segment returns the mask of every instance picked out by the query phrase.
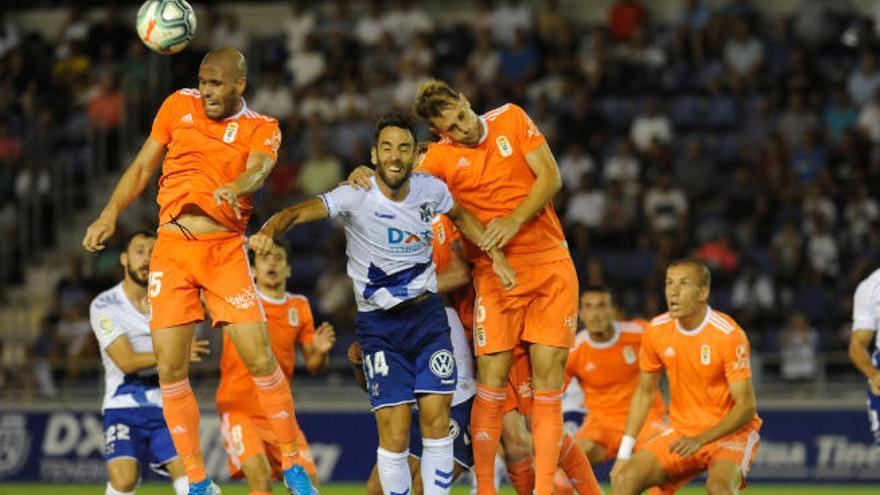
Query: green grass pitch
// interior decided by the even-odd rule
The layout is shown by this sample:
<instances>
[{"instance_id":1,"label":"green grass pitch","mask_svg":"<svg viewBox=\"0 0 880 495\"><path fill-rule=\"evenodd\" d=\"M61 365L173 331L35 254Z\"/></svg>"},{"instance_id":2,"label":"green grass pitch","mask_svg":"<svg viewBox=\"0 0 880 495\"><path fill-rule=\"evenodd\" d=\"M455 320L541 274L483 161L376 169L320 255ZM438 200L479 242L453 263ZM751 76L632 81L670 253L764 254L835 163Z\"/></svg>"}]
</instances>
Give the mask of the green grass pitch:
<instances>
[{"instance_id":1,"label":"green grass pitch","mask_svg":"<svg viewBox=\"0 0 880 495\"><path fill-rule=\"evenodd\" d=\"M743 493L757 495L830 495L834 494L859 495L878 494L878 487L864 486L826 485L817 486L799 485L764 485L749 486ZM103 495L105 486L91 485L0 484L0 495ZM329 484L321 487L321 495L356 495L365 493L364 486L359 484ZM170 485L150 483L139 487L137 491L137 495L173 495ZM224 495L247 495L247 490L243 485L230 483L222 487ZM705 493L702 486L693 484L678 493L685 495L693 495ZM468 487L458 486L452 489L452 495L465 495L470 493ZM505 486L498 495L515 495L514 489ZM287 494L280 487L276 487L274 494L280 495Z\"/></svg>"}]
</instances>

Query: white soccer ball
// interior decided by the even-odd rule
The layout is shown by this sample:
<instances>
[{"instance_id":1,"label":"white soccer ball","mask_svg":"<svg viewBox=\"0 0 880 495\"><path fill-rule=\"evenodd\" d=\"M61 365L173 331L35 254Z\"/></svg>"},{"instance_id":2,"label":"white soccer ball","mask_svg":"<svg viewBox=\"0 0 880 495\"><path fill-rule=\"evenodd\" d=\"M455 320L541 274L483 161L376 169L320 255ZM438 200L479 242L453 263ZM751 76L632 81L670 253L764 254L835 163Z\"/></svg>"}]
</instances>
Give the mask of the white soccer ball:
<instances>
[{"instance_id":1,"label":"white soccer ball","mask_svg":"<svg viewBox=\"0 0 880 495\"><path fill-rule=\"evenodd\" d=\"M196 17L192 7L184 0L147 0L140 8L137 14L137 31L140 38L149 49L161 54L173 54L183 50L192 39L197 26Z\"/></svg>"}]
</instances>

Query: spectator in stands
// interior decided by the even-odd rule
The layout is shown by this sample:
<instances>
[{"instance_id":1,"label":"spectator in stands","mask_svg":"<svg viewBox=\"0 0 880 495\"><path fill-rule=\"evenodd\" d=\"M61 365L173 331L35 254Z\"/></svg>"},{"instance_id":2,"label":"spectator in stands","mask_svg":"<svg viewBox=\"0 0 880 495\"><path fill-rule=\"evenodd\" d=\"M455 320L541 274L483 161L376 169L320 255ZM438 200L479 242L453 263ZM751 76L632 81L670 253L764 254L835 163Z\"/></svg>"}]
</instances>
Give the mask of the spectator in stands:
<instances>
[{"instance_id":1,"label":"spectator in stands","mask_svg":"<svg viewBox=\"0 0 880 495\"><path fill-rule=\"evenodd\" d=\"M249 36L248 31L241 27L240 23L239 16L232 13L223 13L220 17L216 25L213 26L211 33L211 41L213 47L229 46L237 49L243 53L248 53L249 41Z\"/></svg>"},{"instance_id":2,"label":"spectator in stands","mask_svg":"<svg viewBox=\"0 0 880 495\"><path fill-rule=\"evenodd\" d=\"M646 193L644 197L643 210L648 224L653 232L659 234L676 234L681 235L685 232L688 212L688 203L686 195L681 188L673 184L672 177L665 173L660 175L656 182Z\"/></svg>"},{"instance_id":3,"label":"spectator in stands","mask_svg":"<svg viewBox=\"0 0 880 495\"><path fill-rule=\"evenodd\" d=\"M57 391L54 376L54 365L63 357L63 347L58 334L58 319L56 315L50 314L41 318L37 335L32 343L31 352L33 359L32 372L38 387L39 394L44 397L56 397Z\"/></svg>"},{"instance_id":4,"label":"spectator in stands","mask_svg":"<svg viewBox=\"0 0 880 495\"><path fill-rule=\"evenodd\" d=\"M775 315L777 310L774 285L771 277L758 271L754 264L746 263L744 268L733 284L731 300L732 309L736 312L738 320L745 328L762 328Z\"/></svg>"},{"instance_id":5,"label":"spectator in stands","mask_svg":"<svg viewBox=\"0 0 880 495\"><path fill-rule=\"evenodd\" d=\"M531 81L535 76L541 60L539 52L531 41L528 34L523 29L518 29L514 35L513 41L504 45L500 52L500 73L509 83L514 85Z\"/></svg>"},{"instance_id":6,"label":"spectator in stands","mask_svg":"<svg viewBox=\"0 0 880 495\"><path fill-rule=\"evenodd\" d=\"M314 196L332 189L342 178L342 165L337 157L330 153L325 144L324 140L316 135L312 140L309 154L303 164L298 177L298 185L303 194L307 196Z\"/></svg>"},{"instance_id":7,"label":"spectator in stands","mask_svg":"<svg viewBox=\"0 0 880 495\"><path fill-rule=\"evenodd\" d=\"M310 3L303 0L295 0L290 3L290 9L283 23L287 41L286 46L290 55L298 53L304 50L306 46L306 39L315 32L317 22L315 12L310 8L305 7Z\"/></svg>"},{"instance_id":8,"label":"spectator in stands","mask_svg":"<svg viewBox=\"0 0 880 495\"><path fill-rule=\"evenodd\" d=\"M610 179L605 186L607 195L605 211L601 230L608 246L630 245L635 238L638 215L638 205L634 195L627 192L623 182L618 179Z\"/></svg>"},{"instance_id":9,"label":"spectator in stands","mask_svg":"<svg viewBox=\"0 0 880 495\"><path fill-rule=\"evenodd\" d=\"M319 80L326 70L327 65L326 56L319 48L316 36L310 34L305 37L301 50L295 52L291 52L287 62L287 69L292 74L295 89L300 90Z\"/></svg>"},{"instance_id":10,"label":"spectator in stands","mask_svg":"<svg viewBox=\"0 0 880 495\"><path fill-rule=\"evenodd\" d=\"M849 99L846 92L837 90L825 108L823 118L826 132L832 144L836 144L840 142L845 132L849 129L855 127L858 117L858 112Z\"/></svg>"},{"instance_id":11,"label":"spectator in stands","mask_svg":"<svg viewBox=\"0 0 880 495\"><path fill-rule=\"evenodd\" d=\"M705 152L702 140L695 136L687 142L685 153L675 160L674 171L674 182L682 187L690 199L697 200L704 199L713 192L717 183L718 175L715 162Z\"/></svg>"},{"instance_id":12,"label":"spectator in stands","mask_svg":"<svg viewBox=\"0 0 880 495\"><path fill-rule=\"evenodd\" d=\"M634 33L638 30L644 30L647 26L647 20L648 16L646 11L642 5L640 0L616 0L609 10L608 16L610 33L613 41L621 43L629 42Z\"/></svg>"},{"instance_id":13,"label":"spectator in stands","mask_svg":"<svg viewBox=\"0 0 880 495\"><path fill-rule=\"evenodd\" d=\"M793 15L793 21L794 31L800 41L808 47L814 49L827 47L842 30L843 22L853 14L853 7L849 0L800 0L794 10Z\"/></svg>"},{"instance_id":14,"label":"spectator in stands","mask_svg":"<svg viewBox=\"0 0 880 495\"><path fill-rule=\"evenodd\" d=\"M595 184L591 174L585 172L580 179L578 188L571 194L565 215L566 224L570 226L580 226L590 230L597 229L602 226L606 211L606 192Z\"/></svg>"},{"instance_id":15,"label":"spectator in stands","mask_svg":"<svg viewBox=\"0 0 880 495\"><path fill-rule=\"evenodd\" d=\"M404 47L408 43L418 34L429 34L433 32L434 28L434 24L431 18L422 8L415 6L414 0L398 0L396 7L389 9L384 15L382 19L382 24L384 31L392 34L398 46Z\"/></svg>"},{"instance_id":16,"label":"spectator in stands","mask_svg":"<svg viewBox=\"0 0 880 495\"><path fill-rule=\"evenodd\" d=\"M704 58L705 30L709 22L711 15L709 8L703 4L701 0L684 0L677 14L676 31L676 42L679 47L678 50L683 53L689 52L693 61L698 64L703 62ZM690 48L688 50L681 49L686 46Z\"/></svg>"},{"instance_id":17,"label":"spectator in stands","mask_svg":"<svg viewBox=\"0 0 880 495\"><path fill-rule=\"evenodd\" d=\"M870 102L880 84L880 70L877 65L876 58L872 51L865 51L861 54L858 67L850 73L847 83L847 90L850 97L857 106L862 107Z\"/></svg>"},{"instance_id":18,"label":"spectator in stands","mask_svg":"<svg viewBox=\"0 0 880 495\"><path fill-rule=\"evenodd\" d=\"M359 44L365 47L372 47L376 45L381 37L385 30L382 20L381 4L379 0L370 0L368 3L367 11L359 16L354 29L354 35Z\"/></svg>"},{"instance_id":19,"label":"spectator in stands","mask_svg":"<svg viewBox=\"0 0 880 495\"><path fill-rule=\"evenodd\" d=\"M804 137L792 151L790 165L793 172L803 185L808 185L814 183L827 166L827 150L824 145L820 142L820 133L818 129L810 129L805 132Z\"/></svg>"},{"instance_id":20,"label":"spectator in stands","mask_svg":"<svg viewBox=\"0 0 880 495\"><path fill-rule=\"evenodd\" d=\"M579 142L575 141L568 143L559 159L559 169L563 182L563 186L564 190L570 192L581 188L581 178L586 174L592 174L595 169L595 164L592 158L588 154L584 153L582 146Z\"/></svg>"},{"instance_id":21,"label":"spectator in stands","mask_svg":"<svg viewBox=\"0 0 880 495\"><path fill-rule=\"evenodd\" d=\"M521 30L525 33L531 33L533 17L531 10L522 0L500 0L494 6L488 16L488 26L492 34L493 39L502 46L511 44L515 41L517 31Z\"/></svg>"},{"instance_id":22,"label":"spectator in stands","mask_svg":"<svg viewBox=\"0 0 880 495\"><path fill-rule=\"evenodd\" d=\"M493 47L490 33L486 30L480 30L476 32L476 44L475 48L471 53L468 59L468 67L472 73L476 76L478 83L486 85L491 84L499 77L500 57L499 51Z\"/></svg>"},{"instance_id":23,"label":"spectator in stands","mask_svg":"<svg viewBox=\"0 0 880 495\"><path fill-rule=\"evenodd\" d=\"M0 121L0 163L12 163L18 160L22 153L23 149L21 141L17 137L10 134L8 122Z\"/></svg>"},{"instance_id":24,"label":"spectator in stands","mask_svg":"<svg viewBox=\"0 0 880 495\"><path fill-rule=\"evenodd\" d=\"M281 74L276 71L270 71L265 74L263 82L255 92L253 98L249 101L249 105L253 110L274 117L280 121L288 119L294 113L294 103L292 95L288 86L281 84Z\"/></svg>"},{"instance_id":25,"label":"spectator in stands","mask_svg":"<svg viewBox=\"0 0 880 495\"><path fill-rule=\"evenodd\" d=\"M807 192L802 203L801 216L803 219L802 231L808 235L812 234L815 230L815 219L820 218L827 225L833 227L837 219L837 209L830 197L824 194L822 186L815 183L807 188Z\"/></svg>"},{"instance_id":26,"label":"spectator in stands","mask_svg":"<svg viewBox=\"0 0 880 495\"><path fill-rule=\"evenodd\" d=\"M620 182L628 193L637 194L639 190L639 180L641 169L639 162L633 151L632 145L628 139L624 138L618 138L615 153L609 157L605 164L603 171L603 181L607 183L614 181Z\"/></svg>"},{"instance_id":27,"label":"spectator in stands","mask_svg":"<svg viewBox=\"0 0 880 495\"><path fill-rule=\"evenodd\" d=\"M877 201L869 195L867 184L860 182L855 185L851 195L848 196L844 209L844 217L849 245L858 252L867 240L868 235L872 228L880 218L880 206Z\"/></svg>"},{"instance_id":28,"label":"spectator in stands","mask_svg":"<svg viewBox=\"0 0 880 495\"><path fill-rule=\"evenodd\" d=\"M791 93L788 97L788 103L786 109L779 118L777 123L778 131L784 139L787 146L791 149L797 148L801 145L804 138L809 132L819 128L818 118L808 109L803 93Z\"/></svg>"},{"instance_id":29,"label":"spectator in stands","mask_svg":"<svg viewBox=\"0 0 880 495\"><path fill-rule=\"evenodd\" d=\"M869 141L874 144L880 144L880 87L874 93L873 97L869 103L863 106L859 114L857 124L858 128Z\"/></svg>"},{"instance_id":30,"label":"spectator in stands","mask_svg":"<svg viewBox=\"0 0 880 495\"><path fill-rule=\"evenodd\" d=\"M779 338L779 347L781 354L781 372L783 379L790 381L798 381L814 379L818 370L817 353L819 342L818 331L811 325L807 316L801 312L793 312L789 318Z\"/></svg>"},{"instance_id":31,"label":"spectator in stands","mask_svg":"<svg viewBox=\"0 0 880 495\"><path fill-rule=\"evenodd\" d=\"M835 277L839 275L840 271L839 257L840 251L833 233L827 220L820 214L814 212L812 221L813 227L813 231L807 234L806 249L809 266L817 273L822 276L826 283L833 281Z\"/></svg>"},{"instance_id":32,"label":"spectator in stands","mask_svg":"<svg viewBox=\"0 0 880 495\"><path fill-rule=\"evenodd\" d=\"M763 43L751 33L747 19L739 18L734 21L734 34L726 43L724 49L724 60L728 73L728 81L733 91L742 91L752 86L756 81L762 70L764 62L764 50Z\"/></svg>"},{"instance_id":33,"label":"spectator in stands","mask_svg":"<svg viewBox=\"0 0 880 495\"><path fill-rule=\"evenodd\" d=\"M669 144L673 138L673 132L671 123L669 119L666 115L660 113L657 101L649 100L645 107L644 113L635 118L630 129L630 138L638 151L643 153L647 151L655 139L659 140L661 144Z\"/></svg>"}]
</instances>

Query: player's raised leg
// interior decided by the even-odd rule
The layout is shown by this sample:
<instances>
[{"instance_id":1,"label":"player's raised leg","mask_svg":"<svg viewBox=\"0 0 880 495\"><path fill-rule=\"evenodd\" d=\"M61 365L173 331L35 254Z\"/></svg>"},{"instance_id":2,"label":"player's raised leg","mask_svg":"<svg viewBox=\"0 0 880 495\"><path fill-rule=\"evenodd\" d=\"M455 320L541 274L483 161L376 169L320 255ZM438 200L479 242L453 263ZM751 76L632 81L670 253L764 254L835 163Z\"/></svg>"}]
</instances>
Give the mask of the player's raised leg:
<instances>
[{"instance_id":1,"label":"player's raised leg","mask_svg":"<svg viewBox=\"0 0 880 495\"><path fill-rule=\"evenodd\" d=\"M667 481L667 475L657 458L645 450L632 455L630 459L625 461L611 477L612 485L612 490L615 495L638 495L650 487L662 485Z\"/></svg>"},{"instance_id":2,"label":"player's raised leg","mask_svg":"<svg viewBox=\"0 0 880 495\"><path fill-rule=\"evenodd\" d=\"M272 491L272 471L268 460L265 455L256 455L242 462L241 468L246 478L249 492L248 495L271 495Z\"/></svg>"},{"instance_id":3,"label":"player's raised leg","mask_svg":"<svg viewBox=\"0 0 880 495\"><path fill-rule=\"evenodd\" d=\"M706 491L709 495L733 495L739 493L739 488L742 482L743 473L738 464L730 460L720 460L711 465L708 470L707 480L705 485Z\"/></svg>"},{"instance_id":4,"label":"player's raised leg","mask_svg":"<svg viewBox=\"0 0 880 495\"><path fill-rule=\"evenodd\" d=\"M568 349L533 343L530 348L530 356L532 364L532 381L534 389L534 402L531 423L535 447L535 466L536 474L535 491L539 494L550 494L553 490L555 474L559 459L559 449L563 434L562 399L563 391L563 374L568 354Z\"/></svg>"},{"instance_id":5,"label":"player's raised leg","mask_svg":"<svg viewBox=\"0 0 880 495\"><path fill-rule=\"evenodd\" d=\"M478 488L478 493L491 495L495 493L494 478L495 461L501 437L507 389L507 377L510 370L512 359L511 350L477 356L477 391L471 418L471 426L474 456L474 467ZM479 308L478 308L476 339L485 338L480 336Z\"/></svg>"}]
</instances>

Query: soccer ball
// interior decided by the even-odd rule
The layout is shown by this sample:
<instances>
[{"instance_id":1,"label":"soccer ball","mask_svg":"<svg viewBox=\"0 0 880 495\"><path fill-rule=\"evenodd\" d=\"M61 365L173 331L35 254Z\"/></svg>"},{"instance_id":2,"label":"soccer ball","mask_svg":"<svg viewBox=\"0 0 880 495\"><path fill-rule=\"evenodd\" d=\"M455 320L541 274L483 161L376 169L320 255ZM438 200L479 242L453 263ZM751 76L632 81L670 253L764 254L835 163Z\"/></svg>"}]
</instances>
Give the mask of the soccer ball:
<instances>
[{"instance_id":1,"label":"soccer ball","mask_svg":"<svg viewBox=\"0 0 880 495\"><path fill-rule=\"evenodd\" d=\"M174 54L184 49L191 40L195 32L197 25L195 14L191 6L184 0L147 0L140 8L137 14L137 33L146 46L152 50L161 54Z\"/></svg>"}]
</instances>

